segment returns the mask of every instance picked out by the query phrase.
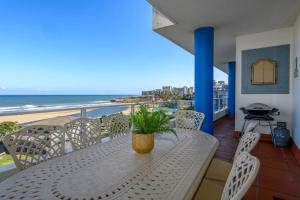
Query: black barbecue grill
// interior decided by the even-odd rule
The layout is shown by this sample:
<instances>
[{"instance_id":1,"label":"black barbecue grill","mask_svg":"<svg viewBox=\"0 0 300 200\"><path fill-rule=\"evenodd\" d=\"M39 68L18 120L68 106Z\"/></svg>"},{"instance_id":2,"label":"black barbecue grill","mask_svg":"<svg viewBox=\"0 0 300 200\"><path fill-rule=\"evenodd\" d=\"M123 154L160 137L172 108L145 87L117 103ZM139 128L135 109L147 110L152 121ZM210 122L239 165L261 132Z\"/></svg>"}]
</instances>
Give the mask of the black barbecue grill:
<instances>
[{"instance_id":1,"label":"black barbecue grill","mask_svg":"<svg viewBox=\"0 0 300 200\"><path fill-rule=\"evenodd\" d=\"M250 120L254 120L259 121L259 124L261 124L260 122L262 121L267 122L270 128L271 132L271 134L273 133L272 122L275 119L271 116L280 115L280 113L278 109L276 108L272 108L269 106L265 104L259 103L254 103L239 109L243 111L244 115L245 114L243 127L242 130L242 135L244 132L245 126L247 121Z\"/></svg>"}]
</instances>

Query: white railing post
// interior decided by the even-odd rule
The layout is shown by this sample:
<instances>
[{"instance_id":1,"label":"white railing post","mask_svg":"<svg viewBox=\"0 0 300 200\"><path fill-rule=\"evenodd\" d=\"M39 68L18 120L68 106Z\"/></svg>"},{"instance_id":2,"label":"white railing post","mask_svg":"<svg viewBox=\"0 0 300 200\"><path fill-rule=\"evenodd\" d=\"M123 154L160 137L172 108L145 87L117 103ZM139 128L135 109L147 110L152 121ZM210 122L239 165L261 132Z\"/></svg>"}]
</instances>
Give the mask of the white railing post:
<instances>
[{"instance_id":1,"label":"white railing post","mask_svg":"<svg viewBox=\"0 0 300 200\"><path fill-rule=\"evenodd\" d=\"M80 109L81 111L80 115L81 117L82 118L86 118L86 108L82 108Z\"/></svg>"},{"instance_id":2,"label":"white railing post","mask_svg":"<svg viewBox=\"0 0 300 200\"><path fill-rule=\"evenodd\" d=\"M133 104L131 104L131 114L134 114L135 110L135 105Z\"/></svg>"}]
</instances>

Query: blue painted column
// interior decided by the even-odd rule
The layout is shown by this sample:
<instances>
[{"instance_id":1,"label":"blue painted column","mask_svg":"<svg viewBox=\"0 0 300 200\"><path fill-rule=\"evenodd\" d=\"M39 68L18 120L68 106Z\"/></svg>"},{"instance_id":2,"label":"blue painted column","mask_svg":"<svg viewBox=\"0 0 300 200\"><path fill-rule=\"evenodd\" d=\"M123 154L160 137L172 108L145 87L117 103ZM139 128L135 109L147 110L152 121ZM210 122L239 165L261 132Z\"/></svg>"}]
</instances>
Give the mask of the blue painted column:
<instances>
[{"instance_id":1,"label":"blue painted column","mask_svg":"<svg viewBox=\"0 0 300 200\"><path fill-rule=\"evenodd\" d=\"M228 65L228 113L229 115L234 117L235 115L235 89L236 71L236 62L229 62Z\"/></svg>"},{"instance_id":2,"label":"blue painted column","mask_svg":"<svg viewBox=\"0 0 300 200\"><path fill-rule=\"evenodd\" d=\"M194 43L195 65L195 111L205 113L205 119L202 126L201 130L209 134L213 134L213 71L214 37L214 27L203 27L195 30L194 35Z\"/></svg>"}]
</instances>

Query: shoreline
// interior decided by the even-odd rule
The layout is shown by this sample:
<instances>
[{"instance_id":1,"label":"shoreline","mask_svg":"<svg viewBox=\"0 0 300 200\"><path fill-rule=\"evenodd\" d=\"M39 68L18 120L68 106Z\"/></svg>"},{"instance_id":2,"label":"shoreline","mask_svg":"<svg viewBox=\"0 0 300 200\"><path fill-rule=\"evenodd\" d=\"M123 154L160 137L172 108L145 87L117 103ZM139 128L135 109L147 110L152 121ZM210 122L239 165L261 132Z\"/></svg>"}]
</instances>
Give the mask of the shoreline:
<instances>
[{"instance_id":1,"label":"shoreline","mask_svg":"<svg viewBox=\"0 0 300 200\"><path fill-rule=\"evenodd\" d=\"M64 111L46 112L40 113L24 114L14 115L4 116L0 116L0 123L6 121L12 121L20 123L20 124L34 122L38 121L45 120L52 118L77 114L81 113L80 112L80 110L67 110L69 111Z\"/></svg>"},{"instance_id":2,"label":"shoreline","mask_svg":"<svg viewBox=\"0 0 300 200\"><path fill-rule=\"evenodd\" d=\"M55 121L59 120L60 118L58 117L65 117L60 119L62 119L69 117L69 119L72 119L72 115L80 114L80 110L73 109L75 110L62 111L46 112L40 113L24 114L14 115L4 116L0 116L0 123L6 121L15 121L19 123L19 124L23 124L34 123L34 124L45 121L49 122L51 125L51 119L53 119ZM124 115L129 115L131 111L131 110L129 105L125 110L121 111ZM87 110L87 112L94 110L92 108L91 110Z\"/></svg>"}]
</instances>

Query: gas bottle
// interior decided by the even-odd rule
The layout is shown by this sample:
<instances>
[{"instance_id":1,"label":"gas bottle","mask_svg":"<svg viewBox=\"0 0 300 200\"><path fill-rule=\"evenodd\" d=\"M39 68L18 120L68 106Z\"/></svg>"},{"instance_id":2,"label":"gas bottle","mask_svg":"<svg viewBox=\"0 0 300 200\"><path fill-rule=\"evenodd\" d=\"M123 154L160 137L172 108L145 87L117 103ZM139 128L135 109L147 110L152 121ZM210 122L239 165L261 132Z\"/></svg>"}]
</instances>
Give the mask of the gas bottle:
<instances>
[{"instance_id":1,"label":"gas bottle","mask_svg":"<svg viewBox=\"0 0 300 200\"><path fill-rule=\"evenodd\" d=\"M287 126L286 122L277 122L277 127L275 128L274 129L272 137L273 143L276 146L281 147L285 147L289 145L290 138L290 132L287 128Z\"/></svg>"}]
</instances>

